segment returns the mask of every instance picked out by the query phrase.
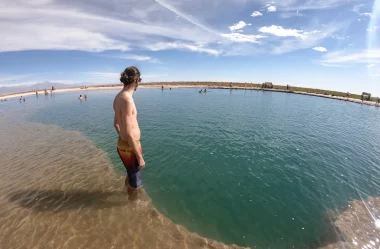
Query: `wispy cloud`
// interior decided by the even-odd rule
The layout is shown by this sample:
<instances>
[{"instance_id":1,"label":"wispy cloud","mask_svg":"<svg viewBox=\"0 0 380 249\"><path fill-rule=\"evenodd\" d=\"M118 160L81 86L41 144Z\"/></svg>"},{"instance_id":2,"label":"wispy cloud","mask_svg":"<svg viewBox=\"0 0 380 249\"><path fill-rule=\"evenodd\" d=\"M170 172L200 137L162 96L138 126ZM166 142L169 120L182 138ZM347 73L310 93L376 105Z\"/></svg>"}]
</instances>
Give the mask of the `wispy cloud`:
<instances>
[{"instance_id":1,"label":"wispy cloud","mask_svg":"<svg viewBox=\"0 0 380 249\"><path fill-rule=\"evenodd\" d=\"M239 21L239 22L229 27L230 31L234 31L242 29L246 26L248 25L243 21Z\"/></svg>"},{"instance_id":2,"label":"wispy cloud","mask_svg":"<svg viewBox=\"0 0 380 249\"><path fill-rule=\"evenodd\" d=\"M367 29L368 32L372 32L377 30L378 28L378 26L377 25L373 25L368 28Z\"/></svg>"},{"instance_id":3,"label":"wispy cloud","mask_svg":"<svg viewBox=\"0 0 380 249\"><path fill-rule=\"evenodd\" d=\"M118 54L120 55L113 56L111 57L122 59L130 60L145 61L152 63L160 63L160 61L158 59L150 57L150 56L141 55L131 54Z\"/></svg>"},{"instance_id":4,"label":"wispy cloud","mask_svg":"<svg viewBox=\"0 0 380 249\"><path fill-rule=\"evenodd\" d=\"M214 49L203 47L205 46L198 45L188 44L181 42L159 42L161 43L152 44L147 46L146 48L152 51L169 50L175 49L186 50L196 52L200 52L209 54L214 55L219 55L220 51Z\"/></svg>"},{"instance_id":5,"label":"wispy cloud","mask_svg":"<svg viewBox=\"0 0 380 249\"><path fill-rule=\"evenodd\" d=\"M249 35L237 33L230 33L228 34L221 34L221 36L229 39L236 42L241 42L256 43L260 43L259 39L260 39L266 38L266 36L260 35Z\"/></svg>"},{"instance_id":6,"label":"wispy cloud","mask_svg":"<svg viewBox=\"0 0 380 249\"><path fill-rule=\"evenodd\" d=\"M251 15L253 17L258 17L264 15L262 13L258 11L254 11Z\"/></svg>"},{"instance_id":7,"label":"wispy cloud","mask_svg":"<svg viewBox=\"0 0 380 249\"><path fill-rule=\"evenodd\" d=\"M316 30L314 26L308 27L307 28L308 31L302 30L295 30L286 32L280 29L279 30L277 35L282 35L281 40L282 38L281 44L273 47L273 53L280 54L298 50L302 49L306 49L315 47L332 34L333 34L342 27L342 24L330 23L320 27L324 31ZM276 28L272 30L277 30Z\"/></svg>"},{"instance_id":8,"label":"wispy cloud","mask_svg":"<svg viewBox=\"0 0 380 249\"><path fill-rule=\"evenodd\" d=\"M332 9L337 8L343 5L346 5L353 4L361 1L359 0L293 0L289 2L288 1L280 2L276 3L281 6L278 8L282 11L290 11L313 10L317 10Z\"/></svg>"},{"instance_id":9,"label":"wispy cloud","mask_svg":"<svg viewBox=\"0 0 380 249\"><path fill-rule=\"evenodd\" d=\"M317 46L319 47L314 47L313 50L321 52L327 52L327 49L325 47Z\"/></svg>"},{"instance_id":10,"label":"wispy cloud","mask_svg":"<svg viewBox=\"0 0 380 249\"><path fill-rule=\"evenodd\" d=\"M371 17L373 15L371 13L365 12L366 13L361 13L362 17L363 16Z\"/></svg>"},{"instance_id":11,"label":"wispy cloud","mask_svg":"<svg viewBox=\"0 0 380 249\"><path fill-rule=\"evenodd\" d=\"M278 25L264 26L264 18L255 18L255 25L261 27L258 32L254 32L252 27L246 28L252 24L246 22L244 18L263 16L262 12L272 12L277 11L281 14L291 14L306 9L328 8L342 5L344 0L305 0L291 0L287 2L269 2L265 0L254 0L253 3L263 7L245 16L239 16L240 21L229 27L231 34L227 34L222 26L213 21L218 20L219 10L223 13L229 13L231 17L247 4L247 0L221 1L214 1L205 3L210 8L204 8L205 2L200 0L188 1L160 0L143 0L137 1L132 5L120 2L116 9L113 3L105 5L102 0L62 1L32 1L18 0L8 3L0 2L0 28L5 39L0 39L0 52L32 50L78 50L92 52L114 51L127 53L119 58L149 62L154 63L158 61L151 51L168 50L175 50L186 51L216 55L228 55L230 51L238 51L242 54L249 54L256 49L257 44L261 42L261 49L268 52L279 51L292 51L310 46L315 46L314 41L319 41L325 37L320 34L315 38L311 38L307 31L311 32L307 22L302 27L289 23L288 29ZM289 40L282 40L288 38L304 39L304 42ZM313 30L323 30L323 27L317 27ZM264 44L261 40L269 35ZM141 51L145 55L138 55ZM277 17L277 14L268 16Z\"/></svg>"},{"instance_id":12,"label":"wispy cloud","mask_svg":"<svg viewBox=\"0 0 380 249\"><path fill-rule=\"evenodd\" d=\"M328 53L322 57L320 63L326 65L344 65L346 66L358 64L376 64L380 63L380 49L370 49L372 50L364 49L366 50L346 51L345 50L333 52Z\"/></svg>"},{"instance_id":13,"label":"wispy cloud","mask_svg":"<svg viewBox=\"0 0 380 249\"><path fill-rule=\"evenodd\" d=\"M4 83L5 81L5 83L10 82L21 81L29 78L33 76L33 74L19 75L1 75L0 73L0 83Z\"/></svg>"}]
</instances>

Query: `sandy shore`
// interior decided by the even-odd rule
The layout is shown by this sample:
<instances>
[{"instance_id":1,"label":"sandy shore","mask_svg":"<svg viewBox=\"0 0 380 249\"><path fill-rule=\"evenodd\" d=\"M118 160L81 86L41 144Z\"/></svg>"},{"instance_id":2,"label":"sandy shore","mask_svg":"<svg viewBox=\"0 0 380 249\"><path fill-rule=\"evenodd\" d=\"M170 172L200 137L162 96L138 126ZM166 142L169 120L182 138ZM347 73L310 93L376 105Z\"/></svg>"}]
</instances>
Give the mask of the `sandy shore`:
<instances>
[{"instance_id":1,"label":"sandy shore","mask_svg":"<svg viewBox=\"0 0 380 249\"><path fill-rule=\"evenodd\" d=\"M213 89L223 89L246 90L253 90L264 91L281 92L306 95L326 98L362 104L373 106L379 106L375 102L371 101L362 101L358 99L327 95L312 93L303 92L297 91L290 91L278 89L263 89L255 87L224 87L220 86L194 85L168 85L164 84L164 88L189 88L206 89L204 88ZM58 93L78 91L101 90L114 90L121 89L123 85L106 85L104 86L98 86L78 87L66 88L58 89L54 90L54 93ZM37 94L36 91L28 91L30 92L17 93L0 96L0 100L8 100L14 98L18 98ZM156 84L152 84L146 85L143 84L138 87L143 88L161 88L160 84L154 85ZM38 90L38 95L44 95L44 90ZM51 92L49 89L48 91L49 95Z\"/></svg>"}]
</instances>

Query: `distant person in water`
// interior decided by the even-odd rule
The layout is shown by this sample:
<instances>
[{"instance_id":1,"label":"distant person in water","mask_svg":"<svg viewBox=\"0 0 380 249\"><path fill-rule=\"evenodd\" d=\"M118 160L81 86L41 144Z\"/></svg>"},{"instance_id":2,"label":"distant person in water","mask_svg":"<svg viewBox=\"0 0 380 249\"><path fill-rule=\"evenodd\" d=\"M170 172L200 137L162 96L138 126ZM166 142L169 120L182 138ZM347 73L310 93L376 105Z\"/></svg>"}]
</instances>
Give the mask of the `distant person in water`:
<instances>
[{"instance_id":1,"label":"distant person in water","mask_svg":"<svg viewBox=\"0 0 380 249\"><path fill-rule=\"evenodd\" d=\"M164 87L163 84L161 89L164 90Z\"/></svg>"},{"instance_id":2,"label":"distant person in water","mask_svg":"<svg viewBox=\"0 0 380 249\"><path fill-rule=\"evenodd\" d=\"M204 89L204 92L207 92L207 89Z\"/></svg>"},{"instance_id":3,"label":"distant person in water","mask_svg":"<svg viewBox=\"0 0 380 249\"><path fill-rule=\"evenodd\" d=\"M202 93L202 89L198 92L201 93Z\"/></svg>"},{"instance_id":4,"label":"distant person in water","mask_svg":"<svg viewBox=\"0 0 380 249\"><path fill-rule=\"evenodd\" d=\"M80 94L79 99L82 100L82 95L81 96Z\"/></svg>"},{"instance_id":5,"label":"distant person in water","mask_svg":"<svg viewBox=\"0 0 380 249\"><path fill-rule=\"evenodd\" d=\"M125 69L121 74L120 80L124 86L121 92L116 95L113 105L114 111L114 126L119 136L117 144L117 151L127 171L127 176L125 180L125 184L128 190L128 193L131 194L142 185L142 178L141 169L145 167L145 162L143 157L143 153L140 141L141 133L137 119L137 112L133 96L133 94L137 89L141 81L141 75L139 70L136 67L132 66Z\"/></svg>"},{"instance_id":6,"label":"distant person in water","mask_svg":"<svg viewBox=\"0 0 380 249\"><path fill-rule=\"evenodd\" d=\"M25 102L25 98L23 98L23 102Z\"/></svg>"},{"instance_id":7,"label":"distant person in water","mask_svg":"<svg viewBox=\"0 0 380 249\"><path fill-rule=\"evenodd\" d=\"M84 98L87 99L87 95L85 93Z\"/></svg>"}]
</instances>

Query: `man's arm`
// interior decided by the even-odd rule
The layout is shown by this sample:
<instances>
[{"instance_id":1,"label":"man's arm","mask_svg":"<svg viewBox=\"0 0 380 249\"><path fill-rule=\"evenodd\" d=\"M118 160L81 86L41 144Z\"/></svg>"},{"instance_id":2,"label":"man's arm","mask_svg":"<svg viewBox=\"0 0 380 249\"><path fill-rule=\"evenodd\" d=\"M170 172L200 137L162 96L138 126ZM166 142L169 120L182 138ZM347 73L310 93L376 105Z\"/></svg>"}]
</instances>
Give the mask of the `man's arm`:
<instances>
[{"instance_id":1,"label":"man's arm","mask_svg":"<svg viewBox=\"0 0 380 249\"><path fill-rule=\"evenodd\" d=\"M114 127L120 137L120 127L118 123L117 124L116 114L115 112L114 119Z\"/></svg>"},{"instance_id":2,"label":"man's arm","mask_svg":"<svg viewBox=\"0 0 380 249\"><path fill-rule=\"evenodd\" d=\"M121 137L122 140L127 141L129 145L135 154L140 163L140 161L144 161L143 158L142 154L138 148L136 141L134 137L133 130L134 117L132 111L133 113L133 102L130 100L125 100L124 99L123 104L125 107L124 111L122 113L122 127L125 127L126 131L121 133L123 137Z\"/></svg>"}]
</instances>

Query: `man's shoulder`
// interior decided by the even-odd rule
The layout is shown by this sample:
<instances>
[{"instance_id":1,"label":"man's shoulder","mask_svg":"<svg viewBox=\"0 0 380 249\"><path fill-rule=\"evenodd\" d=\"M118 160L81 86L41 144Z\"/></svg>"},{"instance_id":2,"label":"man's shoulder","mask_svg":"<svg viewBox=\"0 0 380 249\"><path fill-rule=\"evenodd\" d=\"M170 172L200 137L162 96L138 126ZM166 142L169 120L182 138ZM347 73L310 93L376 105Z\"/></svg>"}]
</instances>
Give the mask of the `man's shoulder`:
<instances>
[{"instance_id":1,"label":"man's shoulder","mask_svg":"<svg viewBox=\"0 0 380 249\"><path fill-rule=\"evenodd\" d=\"M133 103L133 99L130 95L123 93L121 93L118 97L122 103L128 104L132 104Z\"/></svg>"}]
</instances>

